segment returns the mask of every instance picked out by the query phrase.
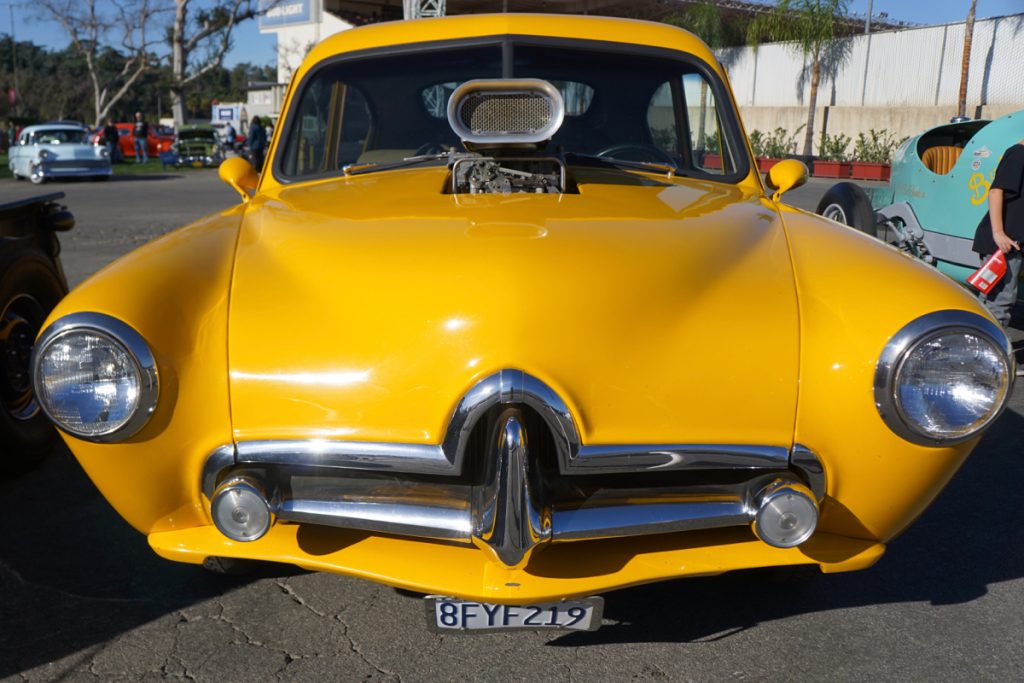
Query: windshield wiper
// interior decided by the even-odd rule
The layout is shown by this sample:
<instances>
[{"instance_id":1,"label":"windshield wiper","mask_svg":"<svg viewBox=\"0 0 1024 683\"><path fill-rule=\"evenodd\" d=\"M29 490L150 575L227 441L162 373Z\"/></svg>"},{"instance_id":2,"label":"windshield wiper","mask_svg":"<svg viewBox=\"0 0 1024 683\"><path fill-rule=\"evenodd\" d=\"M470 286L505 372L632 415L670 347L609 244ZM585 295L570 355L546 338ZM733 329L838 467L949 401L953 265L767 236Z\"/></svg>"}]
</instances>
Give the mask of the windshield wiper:
<instances>
[{"instance_id":1,"label":"windshield wiper","mask_svg":"<svg viewBox=\"0 0 1024 683\"><path fill-rule=\"evenodd\" d=\"M566 159L571 158L593 161L618 167L647 171L653 171L666 174L669 179L677 175L682 175L679 168L668 164L656 162L644 162L619 159L612 157L573 152L564 152L563 155Z\"/></svg>"},{"instance_id":2,"label":"windshield wiper","mask_svg":"<svg viewBox=\"0 0 1024 683\"><path fill-rule=\"evenodd\" d=\"M378 162L356 163L346 165L341 169L345 176L356 175L376 171L382 171L406 167L430 161L435 161L443 159L447 159L451 156L452 152L444 152L440 153L420 155L408 157L399 160L388 162Z\"/></svg>"}]
</instances>

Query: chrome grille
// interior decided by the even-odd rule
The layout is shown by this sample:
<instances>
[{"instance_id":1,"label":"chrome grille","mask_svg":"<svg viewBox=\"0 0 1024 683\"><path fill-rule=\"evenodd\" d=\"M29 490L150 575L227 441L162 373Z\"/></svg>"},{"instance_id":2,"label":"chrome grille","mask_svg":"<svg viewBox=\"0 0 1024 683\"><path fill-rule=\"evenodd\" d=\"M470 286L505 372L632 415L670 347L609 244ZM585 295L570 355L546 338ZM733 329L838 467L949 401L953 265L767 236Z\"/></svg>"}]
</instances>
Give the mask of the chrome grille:
<instances>
[{"instance_id":1,"label":"chrome grille","mask_svg":"<svg viewBox=\"0 0 1024 683\"><path fill-rule=\"evenodd\" d=\"M460 118L463 125L475 135L512 134L532 134L548 126L553 117L551 102L539 92L515 93L485 92L477 92L469 95L463 102L460 112Z\"/></svg>"}]
</instances>

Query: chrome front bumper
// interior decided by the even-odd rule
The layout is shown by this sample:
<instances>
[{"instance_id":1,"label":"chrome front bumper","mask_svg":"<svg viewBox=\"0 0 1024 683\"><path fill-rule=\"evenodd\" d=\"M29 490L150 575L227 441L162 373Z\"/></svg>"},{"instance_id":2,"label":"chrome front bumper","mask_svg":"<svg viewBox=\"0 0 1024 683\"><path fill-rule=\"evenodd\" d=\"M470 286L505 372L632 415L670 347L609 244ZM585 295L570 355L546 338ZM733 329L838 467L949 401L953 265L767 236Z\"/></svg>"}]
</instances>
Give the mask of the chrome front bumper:
<instances>
[{"instance_id":1,"label":"chrome front bumper","mask_svg":"<svg viewBox=\"0 0 1024 683\"><path fill-rule=\"evenodd\" d=\"M520 371L502 371L471 388L451 419L446 439L439 445L309 441L243 442L215 450L206 462L201 485L205 497L213 503L239 485L263 494L261 517L282 522L314 524L475 545L489 551L495 560L509 567L522 566L536 548L545 544L750 525L765 542L780 545L758 531L758 517L770 497L782 492L817 523L817 504L825 495L825 472L814 452L802 447L661 444L582 446L570 414L553 390Z\"/></svg>"},{"instance_id":2,"label":"chrome front bumper","mask_svg":"<svg viewBox=\"0 0 1024 683\"><path fill-rule=\"evenodd\" d=\"M76 177L87 177L108 176L112 176L112 169L109 165L83 166L76 165L60 166L56 166L50 163L45 162L39 165L38 170L39 174L45 178Z\"/></svg>"}]
</instances>

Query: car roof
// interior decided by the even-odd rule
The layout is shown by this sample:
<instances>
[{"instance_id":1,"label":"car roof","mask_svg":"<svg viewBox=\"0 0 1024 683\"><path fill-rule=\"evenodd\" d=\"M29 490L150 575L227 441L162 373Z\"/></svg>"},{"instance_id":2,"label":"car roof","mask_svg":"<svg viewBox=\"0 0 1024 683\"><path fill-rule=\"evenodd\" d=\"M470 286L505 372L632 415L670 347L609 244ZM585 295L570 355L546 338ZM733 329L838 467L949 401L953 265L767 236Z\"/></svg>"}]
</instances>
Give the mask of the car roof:
<instances>
[{"instance_id":1,"label":"car roof","mask_svg":"<svg viewBox=\"0 0 1024 683\"><path fill-rule=\"evenodd\" d=\"M490 14L486 15L462 15L406 21L395 21L372 24L343 31L327 38L313 48L296 74L299 79L320 61L339 54L397 45L499 36L528 36L597 41L662 48L692 54L712 65L722 75L720 66L708 47L697 37L685 30L662 23L607 17L554 14Z\"/></svg>"},{"instance_id":2,"label":"car roof","mask_svg":"<svg viewBox=\"0 0 1024 683\"><path fill-rule=\"evenodd\" d=\"M82 126L64 123L44 123L42 124L35 124L24 128L22 132L32 133L41 130L62 130L86 132L86 128Z\"/></svg>"}]
</instances>

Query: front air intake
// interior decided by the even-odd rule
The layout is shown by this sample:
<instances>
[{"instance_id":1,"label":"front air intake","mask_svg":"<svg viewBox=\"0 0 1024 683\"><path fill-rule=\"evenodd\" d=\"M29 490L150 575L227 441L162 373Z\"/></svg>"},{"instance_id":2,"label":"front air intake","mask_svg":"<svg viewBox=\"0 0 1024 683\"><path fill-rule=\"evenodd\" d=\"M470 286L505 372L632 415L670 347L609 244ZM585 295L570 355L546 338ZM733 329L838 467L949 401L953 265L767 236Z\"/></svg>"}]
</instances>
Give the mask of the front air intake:
<instances>
[{"instance_id":1,"label":"front air intake","mask_svg":"<svg viewBox=\"0 0 1024 683\"><path fill-rule=\"evenodd\" d=\"M537 79L501 79L497 80L475 80L466 82L453 92L448 102L448 120L453 130L468 147L479 148L502 146L532 146L549 140L560 127L564 117L564 103L560 93L551 83Z\"/></svg>"}]
</instances>

